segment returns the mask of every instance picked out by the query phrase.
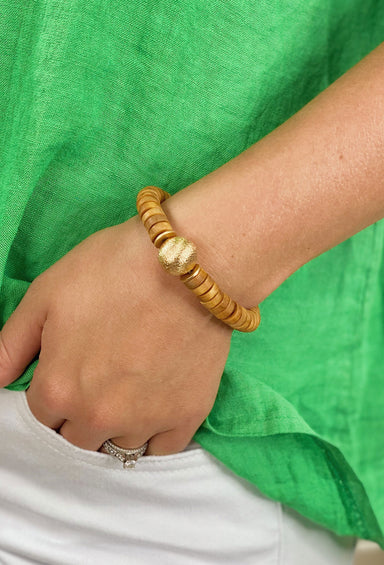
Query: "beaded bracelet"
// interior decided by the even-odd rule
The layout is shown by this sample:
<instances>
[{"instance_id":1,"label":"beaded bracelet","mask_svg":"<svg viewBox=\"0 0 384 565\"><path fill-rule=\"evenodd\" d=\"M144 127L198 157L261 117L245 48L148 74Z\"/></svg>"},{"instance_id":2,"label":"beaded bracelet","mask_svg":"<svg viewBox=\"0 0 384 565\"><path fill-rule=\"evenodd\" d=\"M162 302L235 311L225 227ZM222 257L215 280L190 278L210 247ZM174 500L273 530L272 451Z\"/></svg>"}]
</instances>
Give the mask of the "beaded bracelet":
<instances>
[{"instance_id":1,"label":"beaded bracelet","mask_svg":"<svg viewBox=\"0 0 384 565\"><path fill-rule=\"evenodd\" d=\"M176 234L162 208L161 203L170 197L170 194L155 186L147 186L138 193L136 205L140 217L155 247L159 249L159 260L165 270L172 275L180 276L180 281L198 297L201 304L217 318L234 329L244 332L252 332L257 328L260 322L260 313L258 305L248 310L241 306L220 289L213 279L204 270L197 262L197 253L195 244Z\"/></svg>"}]
</instances>

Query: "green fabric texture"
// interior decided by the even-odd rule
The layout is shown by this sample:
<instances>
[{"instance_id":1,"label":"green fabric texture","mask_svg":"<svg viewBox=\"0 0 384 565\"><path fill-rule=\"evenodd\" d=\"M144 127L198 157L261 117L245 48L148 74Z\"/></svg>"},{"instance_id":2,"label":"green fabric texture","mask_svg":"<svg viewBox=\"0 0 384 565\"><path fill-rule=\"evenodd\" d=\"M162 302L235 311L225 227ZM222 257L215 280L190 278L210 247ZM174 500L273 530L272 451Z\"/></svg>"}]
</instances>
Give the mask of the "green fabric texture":
<instances>
[{"instance_id":1,"label":"green fabric texture","mask_svg":"<svg viewBox=\"0 0 384 565\"><path fill-rule=\"evenodd\" d=\"M147 185L157 185L173 194L230 160L278 126L384 40L384 3L380 0L211 0L113 0L40 0L22 3L12 0L2 3L0 25L0 118L1 130L0 171L0 311L3 324L20 301L32 280L88 235L136 215L135 201L138 190ZM335 532L375 540L384 547L384 399L384 295L383 268L384 224L380 221L302 267L261 304L262 323L253 334L234 333L218 396L210 415L195 435L194 439L236 473L254 483L263 493L292 507L305 516ZM10 388L20 390L28 387L37 359Z\"/></svg>"}]
</instances>

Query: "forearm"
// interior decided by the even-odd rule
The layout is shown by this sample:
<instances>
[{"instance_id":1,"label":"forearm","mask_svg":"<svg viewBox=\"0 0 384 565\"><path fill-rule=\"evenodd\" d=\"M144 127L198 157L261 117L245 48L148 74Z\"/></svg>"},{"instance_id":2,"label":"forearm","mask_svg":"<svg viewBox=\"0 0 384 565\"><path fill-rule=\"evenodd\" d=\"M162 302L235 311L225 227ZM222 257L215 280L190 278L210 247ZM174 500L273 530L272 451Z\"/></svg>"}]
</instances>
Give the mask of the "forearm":
<instances>
[{"instance_id":1,"label":"forearm","mask_svg":"<svg viewBox=\"0 0 384 565\"><path fill-rule=\"evenodd\" d=\"M259 303L301 266L384 216L384 43L362 61L269 135L221 167L176 194L163 205L177 233L191 239L197 244L200 263L233 298L246 306Z\"/></svg>"}]
</instances>

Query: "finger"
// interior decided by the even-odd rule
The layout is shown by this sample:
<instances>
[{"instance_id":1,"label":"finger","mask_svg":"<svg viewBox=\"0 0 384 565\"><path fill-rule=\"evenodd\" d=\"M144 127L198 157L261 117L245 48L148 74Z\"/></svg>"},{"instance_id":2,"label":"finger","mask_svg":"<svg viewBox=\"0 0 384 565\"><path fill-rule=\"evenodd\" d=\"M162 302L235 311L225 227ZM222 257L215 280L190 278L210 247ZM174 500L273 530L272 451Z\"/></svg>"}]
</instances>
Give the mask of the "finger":
<instances>
[{"instance_id":1,"label":"finger","mask_svg":"<svg viewBox=\"0 0 384 565\"><path fill-rule=\"evenodd\" d=\"M68 441L74 445L83 449L94 451L99 451L106 439L111 439L111 434L107 432L93 429L84 423L82 423L66 420L62 426L59 433ZM114 444L125 449L133 449L141 446L146 443L147 439L145 436L138 436L137 434L130 436L120 436L116 438L112 438Z\"/></svg>"},{"instance_id":2,"label":"finger","mask_svg":"<svg viewBox=\"0 0 384 565\"><path fill-rule=\"evenodd\" d=\"M18 306L3 327L0 333L0 387L4 387L12 382L19 376L40 350L41 336L47 313L46 300L41 291L31 285Z\"/></svg>"},{"instance_id":3,"label":"finger","mask_svg":"<svg viewBox=\"0 0 384 565\"><path fill-rule=\"evenodd\" d=\"M27 391L26 396L29 407L34 417L44 425L52 429L58 430L62 426L66 419L62 413L58 410L56 406L51 404L46 398L46 395L41 393L41 388L39 380L37 377L37 370L36 370L30 386Z\"/></svg>"},{"instance_id":4,"label":"finger","mask_svg":"<svg viewBox=\"0 0 384 565\"><path fill-rule=\"evenodd\" d=\"M99 430L93 430L83 422L81 422L66 420L60 428L59 432L67 441L76 446L83 449L93 451L98 451L104 442L109 437L106 437L106 433Z\"/></svg>"},{"instance_id":5,"label":"finger","mask_svg":"<svg viewBox=\"0 0 384 565\"><path fill-rule=\"evenodd\" d=\"M175 429L154 435L150 440L145 455L165 455L177 453L183 451L191 441L197 428L192 430L188 430L182 428L178 429Z\"/></svg>"},{"instance_id":6,"label":"finger","mask_svg":"<svg viewBox=\"0 0 384 565\"><path fill-rule=\"evenodd\" d=\"M148 433L135 431L128 435L121 436L112 438L108 438L116 445L124 449L135 449L141 447L149 440Z\"/></svg>"}]
</instances>

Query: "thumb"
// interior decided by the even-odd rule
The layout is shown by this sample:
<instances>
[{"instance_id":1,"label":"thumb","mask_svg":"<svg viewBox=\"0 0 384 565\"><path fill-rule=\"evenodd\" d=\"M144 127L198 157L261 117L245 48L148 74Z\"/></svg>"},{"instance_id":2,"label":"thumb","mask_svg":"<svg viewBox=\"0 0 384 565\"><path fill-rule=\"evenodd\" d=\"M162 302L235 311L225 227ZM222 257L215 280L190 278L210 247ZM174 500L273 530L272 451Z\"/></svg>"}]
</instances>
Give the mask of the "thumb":
<instances>
[{"instance_id":1,"label":"thumb","mask_svg":"<svg viewBox=\"0 0 384 565\"><path fill-rule=\"evenodd\" d=\"M42 298L44 294L39 286L32 283L21 301L0 332L0 387L4 387L12 382L21 375L25 368L40 351L41 336L46 317L46 307L45 302Z\"/></svg>"}]
</instances>

